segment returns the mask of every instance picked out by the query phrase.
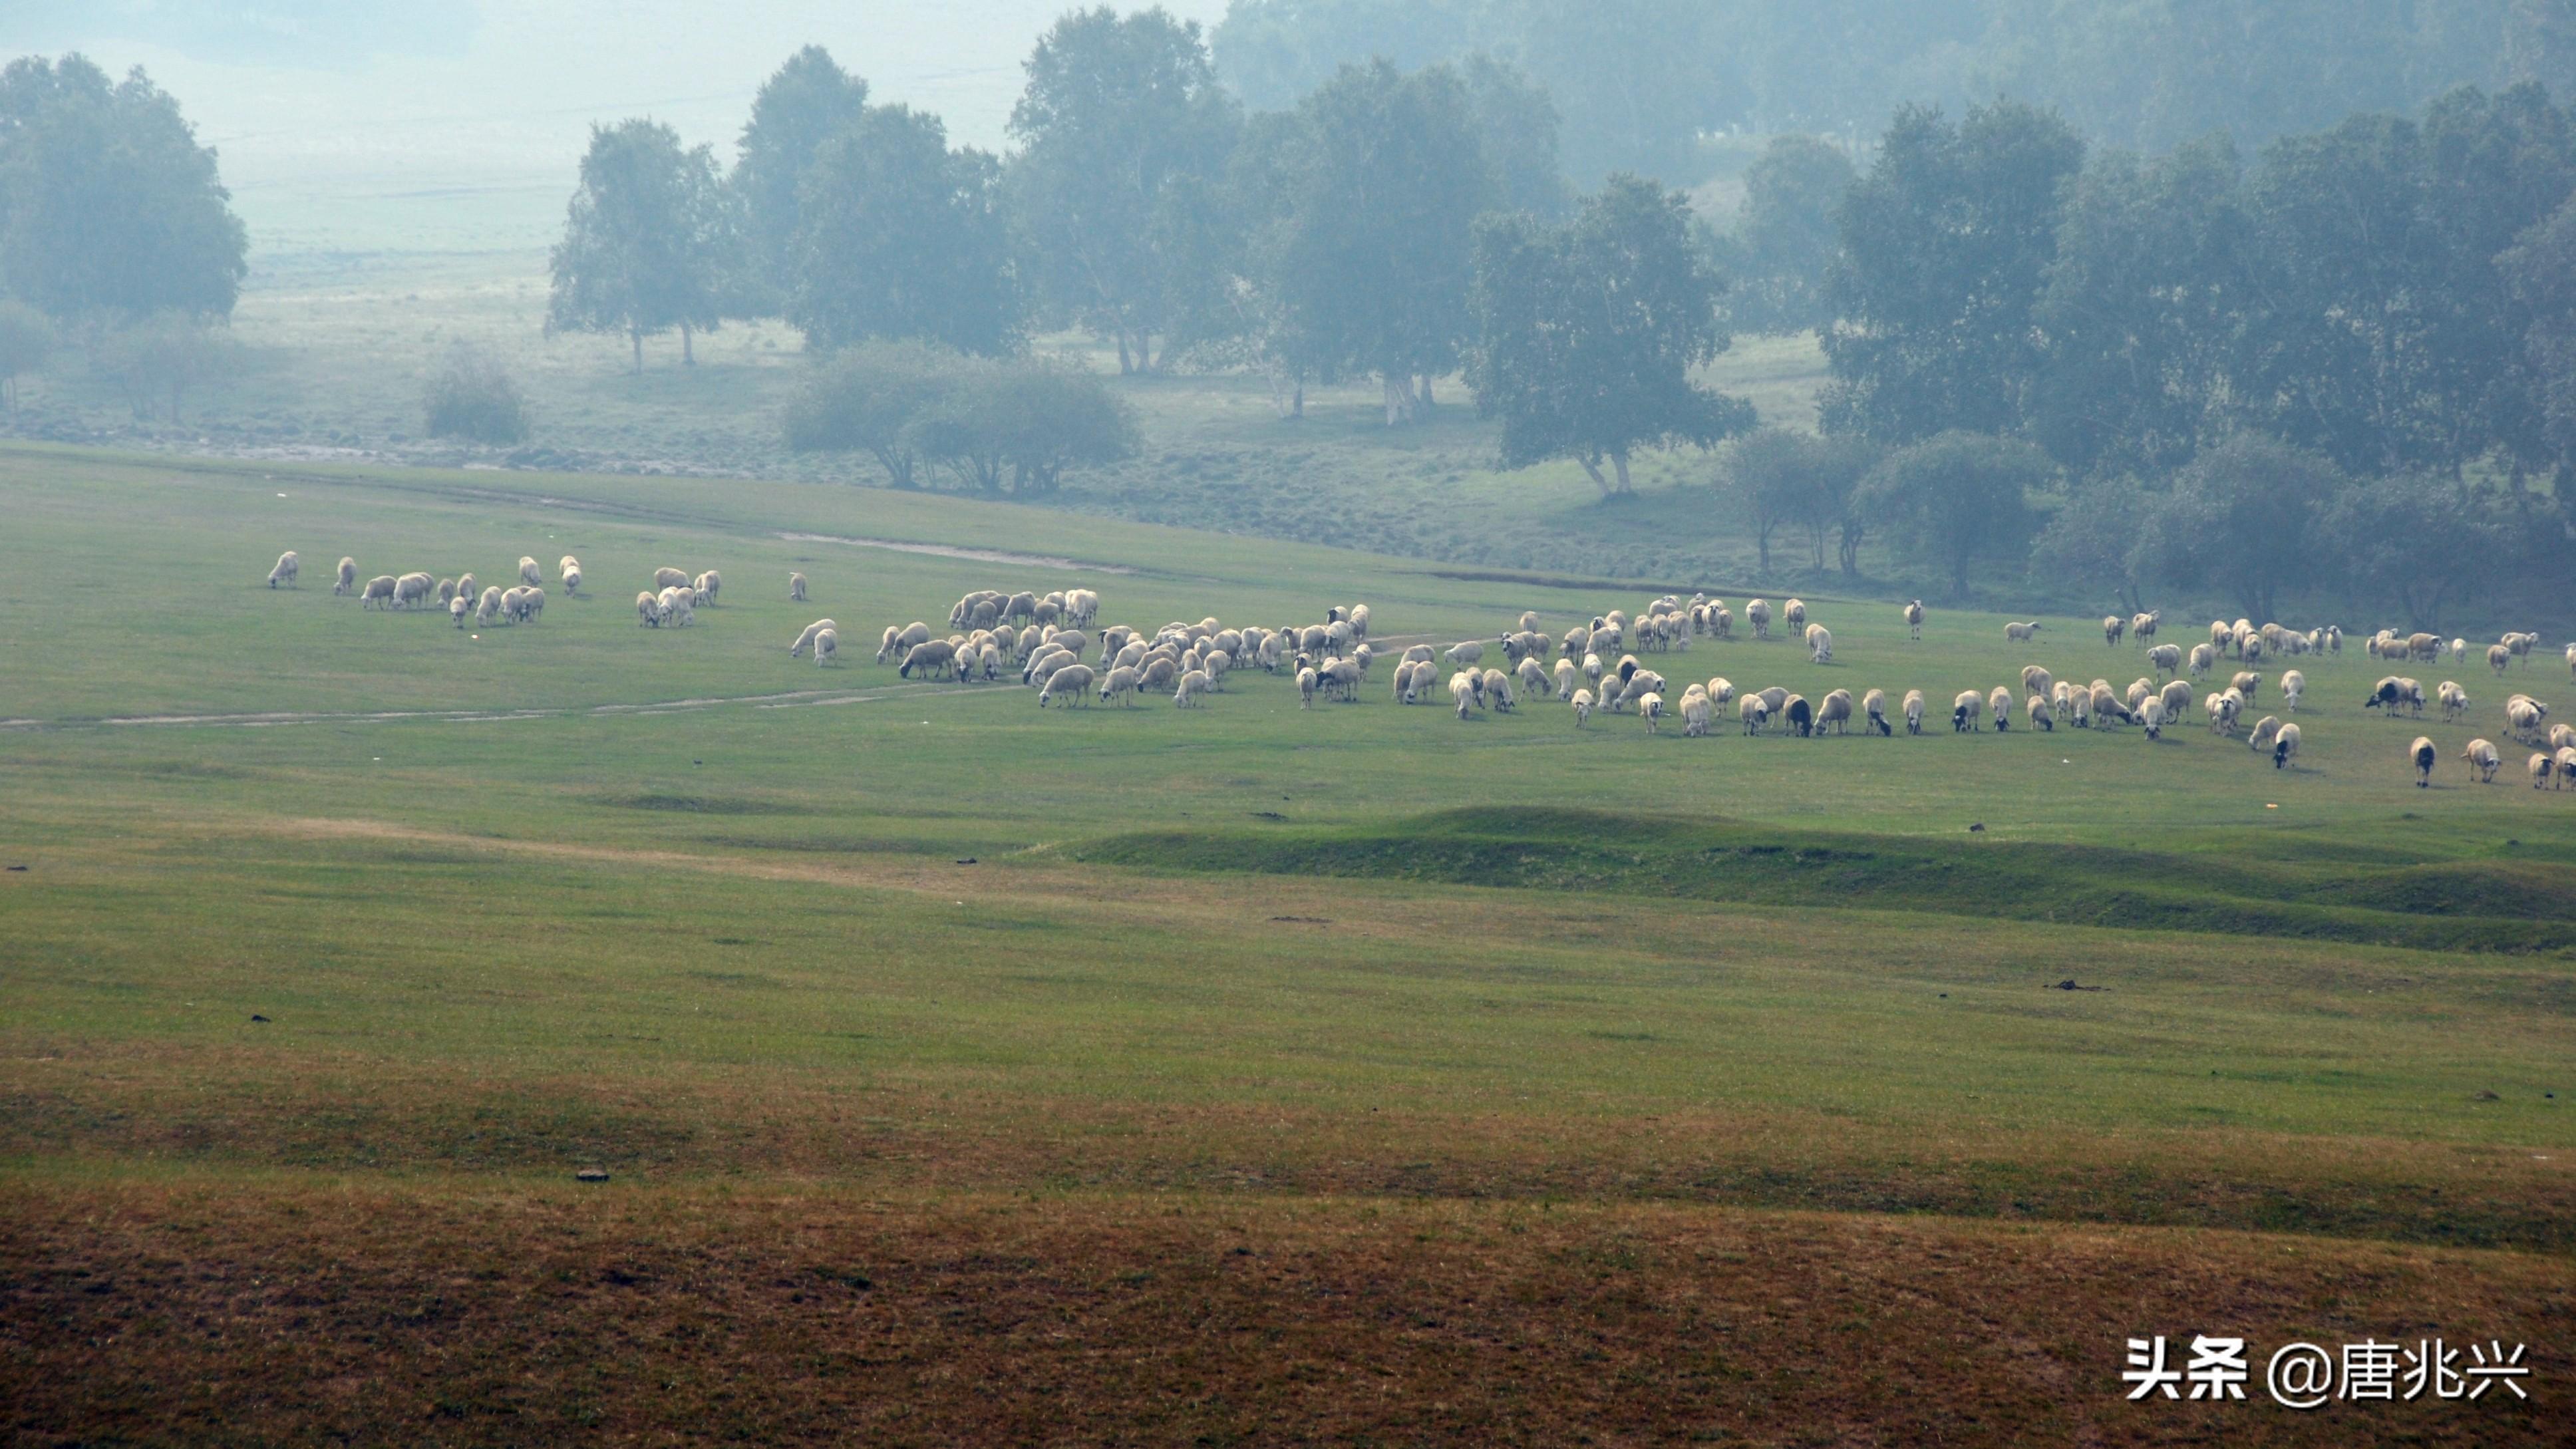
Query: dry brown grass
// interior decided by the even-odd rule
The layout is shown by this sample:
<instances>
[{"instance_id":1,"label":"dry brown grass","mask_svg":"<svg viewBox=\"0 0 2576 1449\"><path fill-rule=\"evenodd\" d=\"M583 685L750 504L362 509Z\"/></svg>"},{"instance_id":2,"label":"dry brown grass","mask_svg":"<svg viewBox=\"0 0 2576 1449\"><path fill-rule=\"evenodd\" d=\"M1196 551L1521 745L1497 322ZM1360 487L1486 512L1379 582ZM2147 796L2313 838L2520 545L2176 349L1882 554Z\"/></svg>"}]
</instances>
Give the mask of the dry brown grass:
<instances>
[{"instance_id":1,"label":"dry brown grass","mask_svg":"<svg viewBox=\"0 0 2576 1449\"><path fill-rule=\"evenodd\" d=\"M0 1191L0 1389L15 1442L509 1443L841 1440L877 1443L2085 1443L2564 1443L2552 1410L2576 1334L2565 1259L2220 1233L2055 1228L1699 1208L1093 1194L859 1198L838 1194L365 1183L188 1177L11 1183ZM2474 1334L2528 1341L2541 1368L2536 1402L2341 1405L2299 1416L2268 1404L2126 1404L2118 1378L2126 1335L2241 1332L2257 1343Z\"/></svg>"}]
</instances>

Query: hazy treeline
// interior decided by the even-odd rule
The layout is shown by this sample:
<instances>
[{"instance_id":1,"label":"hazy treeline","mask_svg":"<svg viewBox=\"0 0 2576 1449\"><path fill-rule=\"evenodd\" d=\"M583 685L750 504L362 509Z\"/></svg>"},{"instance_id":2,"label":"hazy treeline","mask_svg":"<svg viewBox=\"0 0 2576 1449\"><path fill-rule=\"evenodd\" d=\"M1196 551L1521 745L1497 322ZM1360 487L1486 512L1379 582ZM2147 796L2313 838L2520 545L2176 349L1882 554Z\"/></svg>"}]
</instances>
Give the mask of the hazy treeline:
<instances>
[{"instance_id":1,"label":"hazy treeline","mask_svg":"<svg viewBox=\"0 0 2576 1449\"><path fill-rule=\"evenodd\" d=\"M1568 168L1587 185L1620 168L1687 183L1701 175L1693 138L1723 128L1871 136L1904 104L1964 105L2002 95L2056 110L2093 141L2156 151L2222 129L2248 144L2331 125L2355 110L2409 111L2465 83L2500 89L2527 80L2562 86L2576 73L2576 4L2561 0L2205 0L1585 0L1234 0L1212 37L1219 76L1252 109L1286 109L1347 63L1385 56L1407 70L1484 52L1518 66L1546 90L1565 117Z\"/></svg>"}]
</instances>

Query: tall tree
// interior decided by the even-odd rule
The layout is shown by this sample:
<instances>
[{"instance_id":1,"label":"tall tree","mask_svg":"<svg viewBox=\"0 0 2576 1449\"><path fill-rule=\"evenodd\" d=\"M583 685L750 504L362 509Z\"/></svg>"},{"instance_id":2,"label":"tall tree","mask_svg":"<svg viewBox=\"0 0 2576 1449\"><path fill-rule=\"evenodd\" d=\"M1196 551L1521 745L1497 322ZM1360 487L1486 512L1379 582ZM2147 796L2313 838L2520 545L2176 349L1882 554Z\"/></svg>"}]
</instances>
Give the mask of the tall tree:
<instances>
[{"instance_id":1,"label":"tall tree","mask_svg":"<svg viewBox=\"0 0 2576 1449\"><path fill-rule=\"evenodd\" d=\"M800 201L802 215L788 316L823 351L871 337L935 340L974 354L1013 352L1023 340L1021 298L999 199L999 166L988 154L971 149L948 151L943 124L934 116L896 106L873 108L819 151Z\"/></svg>"},{"instance_id":2,"label":"tall tree","mask_svg":"<svg viewBox=\"0 0 2576 1449\"><path fill-rule=\"evenodd\" d=\"M2029 496L2049 485L2055 471L2044 453L2027 442L1952 430L1895 452L1873 469L1861 487L1864 503L1871 515L1892 526L1891 536L1950 578L1953 598L1967 598L1971 573L1979 563L2009 564L2018 575L2038 520Z\"/></svg>"},{"instance_id":3,"label":"tall tree","mask_svg":"<svg viewBox=\"0 0 2576 1449\"><path fill-rule=\"evenodd\" d=\"M2395 599L2417 630L2437 629L2445 604L2468 599L2482 582L2496 575L2498 559L2508 553L2506 534L2490 497L2482 490L2422 474L2400 474L2341 489L2319 509L2318 534L2329 549L2345 588L2355 598Z\"/></svg>"},{"instance_id":4,"label":"tall tree","mask_svg":"<svg viewBox=\"0 0 2576 1449\"><path fill-rule=\"evenodd\" d=\"M1857 575L1859 550L1871 523L1870 500L1861 485L1883 457L1883 451L1862 439L1823 436L1772 425L1739 438L1730 448L1723 480L1726 491L1754 528L1762 572L1770 575L1772 535L1785 526L1807 534L1816 570L1823 571L1825 541L1833 537L1843 574Z\"/></svg>"},{"instance_id":5,"label":"tall tree","mask_svg":"<svg viewBox=\"0 0 2576 1449\"><path fill-rule=\"evenodd\" d=\"M2526 320L2521 336L2540 440L2554 466L2561 498L2576 490L2576 196L2569 197L2550 217L2525 231L2498 262L2514 308Z\"/></svg>"},{"instance_id":6,"label":"tall tree","mask_svg":"<svg viewBox=\"0 0 2576 1449\"><path fill-rule=\"evenodd\" d=\"M1497 201L1499 189L1473 127L1463 87L1454 72L1438 66L1407 76L1382 60L1364 67L1346 66L1298 107L1306 153L1287 172L1293 191L1284 229L1264 256L1272 271L1270 289L1293 320L1283 326L1313 348L1320 369L1335 373L1375 373L1381 380L1389 425L1409 420L1432 403L1430 380L1455 368L1472 329L1469 304L1473 223Z\"/></svg>"},{"instance_id":7,"label":"tall tree","mask_svg":"<svg viewBox=\"0 0 2576 1449\"><path fill-rule=\"evenodd\" d=\"M728 265L729 229L718 173L710 147L683 148L675 130L649 120L636 119L594 128L567 215L565 236L551 254L552 289L546 325L549 332L623 332L630 338L634 371L642 372L642 339L676 328L681 332L684 364L693 364L693 332L717 327Z\"/></svg>"},{"instance_id":8,"label":"tall tree","mask_svg":"<svg viewBox=\"0 0 2576 1449\"><path fill-rule=\"evenodd\" d=\"M1105 6L1065 14L1042 39L1026 63L1027 85L1009 120L1011 133L1023 147L1010 166L1011 190L1021 218L1037 284L1048 299L1117 340L1122 371L1151 370L1156 364L1154 339L1172 330L1172 293L1185 284L1156 224L1172 186L1221 174L1241 123L1235 101L1217 85L1199 27L1157 7L1122 18Z\"/></svg>"},{"instance_id":9,"label":"tall tree","mask_svg":"<svg viewBox=\"0 0 2576 1449\"><path fill-rule=\"evenodd\" d=\"M1498 206L1550 220L1559 219L1569 207L1570 193L1560 162L1560 113L1551 96L1520 69L1481 50L1466 57L1459 65L1471 122L1500 191Z\"/></svg>"},{"instance_id":10,"label":"tall tree","mask_svg":"<svg viewBox=\"0 0 2576 1449\"><path fill-rule=\"evenodd\" d=\"M800 221L799 192L821 146L863 115L869 90L865 81L844 71L821 46L808 45L791 57L762 85L740 137L732 184L741 201L749 262L766 308L782 306L790 275L794 240Z\"/></svg>"},{"instance_id":11,"label":"tall tree","mask_svg":"<svg viewBox=\"0 0 2576 1449\"><path fill-rule=\"evenodd\" d=\"M1835 321L1821 336L1833 376L1822 406L1827 427L1902 443L1957 429L2001 434L2020 426L2027 389L2044 362L2032 316L2042 277L2054 256L2062 184L2082 164L2083 144L2059 117L2000 102L1971 109L1955 127L1936 111L1908 107L1889 128L1872 169L1848 195L1838 216L1839 250L1825 289Z\"/></svg>"},{"instance_id":12,"label":"tall tree","mask_svg":"<svg viewBox=\"0 0 2576 1449\"><path fill-rule=\"evenodd\" d=\"M2215 587L2233 597L2243 617L2259 620L2276 618L2275 602L2283 592L2330 578L2329 555L2317 529L2321 509L2349 484L2329 459L2264 435L2239 432L2209 449L2178 473L2162 503L2146 515L2138 559L2149 574L2178 585Z\"/></svg>"},{"instance_id":13,"label":"tall tree","mask_svg":"<svg viewBox=\"0 0 2576 1449\"><path fill-rule=\"evenodd\" d=\"M1773 137L1745 177L1745 194L1736 218L1734 238L1744 267L1731 312L1738 324L1764 332L1797 332L1819 328L1830 319L1824 304L1824 282L1837 244L1835 214L1858 177L1843 149L1816 136L1790 134Z\"/></svg>"},{"instance_id":14,"label":"tall tree","mask_svg":"<svg viewBox=\"0 0 2576 1449\"><path fill-rule=\"evenodd\" d=\"M1755 423L1751 404L1695 385L1689 376L1730 344L1718 308L1724 288L1692 235L1687 198L1637 177L1615 176L1567 225L1553 229L1517 213L1490 216L1477 227L1474 307L1480 334L1468 375L1481 413L1502 419L1502 461L1515 468L1547 458L1570 457L1579 463L1605 495L1632 493L1629 458L1636 449L1686 442L1706 447Z\"/></svg>"},{"instance_id":15,"label":"tall tree","mask_svg":"<svg viewBox=\"0 0 2576 1449\"><path fill-rule=\"evenodd\" d=\"M2230 371L2250 298L2254 228L2243 203L2241 170L2232 147L2221 138L2190 144L2150 162L2120 151L2102 154L2071 186L2035 318L2046 337L2046 362L2029 389L2028 420L2032 436L2078 474L2135 470L2157 475L2178 466L2224 428Z\"/></svg>"},{"instance_id":16,"label":"tall tree","mask_svg":"<svg viewBox=\"0 0 2576 1449\"><path fill-rule=\"evenodd\" d=\"M246 270L246 233L219 180L215 150L200 146L176 102L137 68L118 84L78 54L52 64L40 57L19 58L0 71L0 287L59 319L136 318L170 310L201 318L230 316Z\"/></svg>"}]
</instances>

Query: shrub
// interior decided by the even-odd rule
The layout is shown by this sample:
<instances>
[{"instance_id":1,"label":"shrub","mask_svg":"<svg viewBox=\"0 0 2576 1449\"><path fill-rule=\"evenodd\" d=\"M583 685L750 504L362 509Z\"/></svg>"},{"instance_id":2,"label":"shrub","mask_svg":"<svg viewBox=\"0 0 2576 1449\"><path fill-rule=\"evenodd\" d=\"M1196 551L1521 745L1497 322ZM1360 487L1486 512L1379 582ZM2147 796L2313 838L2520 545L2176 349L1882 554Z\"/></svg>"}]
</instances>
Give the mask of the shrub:
<instances>
[{"instance_id":1,"label":"shrub","mask_svg":"<svg viewBox=\"0 0 2576 1449\"><path fill-rule=\"evenodd\" d=\"M458 437L489 444L510 444L522 441L528 432L524 396L499 360L470 347L455 348L428 384L425 397L426 431L435 437Z\"/></svg>"}]
</instances>

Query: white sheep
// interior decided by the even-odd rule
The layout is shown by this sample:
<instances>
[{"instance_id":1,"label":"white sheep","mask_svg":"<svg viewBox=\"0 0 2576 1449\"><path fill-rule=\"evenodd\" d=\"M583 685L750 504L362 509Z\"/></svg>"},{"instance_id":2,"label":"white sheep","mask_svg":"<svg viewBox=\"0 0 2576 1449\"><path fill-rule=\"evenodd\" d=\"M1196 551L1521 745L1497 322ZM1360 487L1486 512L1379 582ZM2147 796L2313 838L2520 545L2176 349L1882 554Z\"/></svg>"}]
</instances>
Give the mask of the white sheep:
<instances>
[{"instance_id":1,"label":"white sheep","mask_svg":"<svg viewBox=\"0 0 2576 1449\"><path fill-rule=\"evenodd\" d=\"M1805 640L1810 650L1812 662L1820 664L1830 663L1832 659L1832 635L1820 624L1809 624L1805 630Z\"/></svg>"},{"instance_id":2,"label":"white sheep","mask_svg":"<svg viewBox=\"0 0 2576 1449\"><path fill-rule=\"evenodd\" d=\"M2290 713L2297 713L2306 682L2303 671L2292 669L2283 672L2278 683L2285 707Z\"/></svg>"},{"instance_id":3,"label":"white sheep","mask_svg":"<svg viewBox=\"0 0 2576 1449\"><path fill-rule=\"evenodd\" d=\"M800 657L819 632L828 629L837 631L837 623L832 618L818 619L806 626L787 649L791 658ZM880 654L879 663L885 662L885 656Z\"/></svg>"},{"instance_id":4,"label":"white sheep","mask_svg":"<svg viewBox=\"0 0 2576 1449\"><path fill-rule=\"evenodd\" d=\"M452 621L459 630L463 629L471 609L471 601L462 592L451 596L448 606Z\"/></svg>"},{"instance_id":5,"label":"white sheep","mask_svg":"<svg viewBox=\"0 0 2576 1449\"><path fill-rule=\"evenodd\" d=\"M1585 728L1595 706L1593 693L1588 689L1576 689L1570 701L1578 729Z\"/></svg>"},{"instance_id":6,"label":"white sheep","mask_svg":"<svg viewBox=\"0 0 2576 1449\"><path fill-rule=\"evenodd\" d=\"M838 630L827 628L818 631L811 642L818 667L830 662L836 662L838 650Z\"/></svg>"},{"instance_id":7,"label":"white sheep","mask_svg":"<svg viewBox=\"0 0 2576 1449\"><path fill-rule=\"evenodd\" d=\"M1678 709L1683 721L1686 737L1701 737L1707 735L1714 713L1714 706L1704 689L1696 684L1685 690Z\"/></svg>"},{"instance_id":8,"label":"white sheep","mask_svg":"<svg viewBox=\"0 0 2576 1449\"><path fill-rule=\"evenodd\" d=\"M1919 641L1925 613L1922 603L1919 599L1913 599L1905 607L1903 613L1904 619L1909 629L1909 638L1913 641Z\"/></svg>"},{"instance_id":9,"label":"white sheep","mask_svg":"<svg viewBox=\"0 0 2576 1449\"><path fill-rule=\"evenodd\" d=\"M2183 661L2183 653L2179 646L2167 644L2151 647L2146 654L2151 667L2158 673L2169 675L2179 672Z\"/></svg>"},{"instance_id":10,"label":"white sheep","mask_svg":"<svg viewBox=\"0 0 2576 1449\"><path fill-rule=\"evenodd\" d=\"M2049 701L2038 694L2026 697L2024 708L2027 716L2032 725L2044 731L2054 732L2054 718Z\"/></svg>"},{"instance_id":11,"label":"white sheep","mask_svg":"<svg viewBox=\"0 0 2576 1449\"><path fill-rule=\"evenodd\" d=\"M1648 734L1656 734L1662 714L1664 701L1660 693L1648 692L1638 699L1639 712Z\"/></svg>"},{"instance_id":12,"label":"white sheep","mask_svg":"<svg viewBox=\"0 0 2576 1449\"><path fill-rule=\"evenodd\" d=\"M2190 684L2184 680L2177 679L2169 682L2160 693L2167 723L2180 724L2188 719L2194 696Z\"/></svg>"},{"instance_id":13,"label":"white sheep","mask_svg":"<svg viewBox=\"0 0 2576 1449\"><path fill-rule=\"evenodd\" d=\"M2481 783L2491 784L2501 765L2501 758L2495 746L2485 738L2473 738L2464 748L2462 756L2470 769L2478 775Z\"/></svg>"},{"instance_id":14,"label":"white sheep","mask_svg":"<svg viewBox=\"0 0 2576 1449\"><path fill-rule=\"evenodd\" d=\"M1769 700L1762 693L1749 693L1742 696L1738 704L1740 718L1746 735L1759 735L1771 712Z\"/></svg>"},{"instance_id":15,"label":"white sheep","mask_svg":"<svg viewBox=\"0 0 2576 1449\"><path fill-rule=\"evenodd\" d=\"M2527 768L2535 790L2550 785L2553 772L2553 759L2548 753L2534 752L2529 756Z\"/></svg>"},{"instance_id":16,"label":"white sheep","mask_svg":"<svg viewBox=\"0 0 2576 1449\"><path fill-rule=\"evenodd\" d=\"M1902 700L1902 710L1909 735L1921 735L1926 702L1921 689L1909 689Z\"/></svg>"},{"instance_id":17,"label":"white sheep","mask_svg":"<svg viewBox=\"0 0 2576 1449\"><path fill-rule=\"evenodd\" d=\"M1972 688L1954 696L1953 715L1953 732L1981 732L1985 697Z\"/></svg>"},{"instance_id":18,"label":"white sheep","mask_svg":"<svg viewBox=\"0 0 2576 1449\"><path fill-rule=\"evenodd\" d=\"M1837 688L1826 694L1820 702L1813 723L1814 730L1819 734L1830 724L1837 735L1847 733L1848 723L1852 717L1854 702L1849 690Z\"/></svg>"},{"instance_id":19,"label":"white sheep","mask_svg":"<svg viewBox=\"0 0 2576 1449\"><path fill-rule=\"evenodd\" d=\"M353 558L345 556L339 560L336 569L336 579L333 591L335 596L347 595L357 589L357 568Z\"/></svg>"},{"instance_id":20,"label":"white sheep","mask_svg":"<svg viewBox=\"0 0 2576 1449\"><path fill-rule=\"evenodd\" d=\"M2282 724L2277 733L2273 748L2275 769L2285 769L2298 755L2301 742L2301 728L2296 722Z\"/></svg>"},{"instance_id":21,"label":"white sheep","mask_svg":"<svg viewBox=\"0 0 2576 1449\"><path fill-rule=\"evenodd\" d=\"M1987 703L1995 729L1999 732L2008 732L2014 700L2011 691L2003 686L1996 686L1988 695Z\"/></svg>"},{"instance_id":22,"label":"white sheep","mask_svg":"<svg viewBox=\"0 0 2576 1449\"><path fill-rule=\"evenodd\" d=\"M2436 699L2441 708L2445 722L2455 721L2464 715L2471 705L2471 701L2461 686L2454 681L2444 680L2436 686Z\"/></svg>"},{"instance_id":23,"label":"white sheep","mask_svg":"<svg viewBox=\"0 0 2576 1449\"><path fill-rule=\"evenodd\" d=\"M654 586L656 590L678 586L688 586L691 581L690 576L684 571L675 567L664 566L656 569L654 580Z\"/></svg>"},{"instance_id":24,"label":"white sheep","mask_svg":"<svg viewBox=\"0 0 2576 1449\"><path fill-rule=\"evenodd\" d=\"M2106 615L2102 622L2106 645L2116 647L2121 641L2126 625L2126 620L2117 615Z\"/></svg>"},{"instance_id":25,"label":"white sheep","mask_svg":"<svg viewBox=\"0 0 2576 1449\"><path fill-rule=\"evenodd\" d=\"M376 576L365 584L361 593L362 608L391 608L394 601L397 582L394 576Z\"/></svg>"},{"instance_id":26,"label":"white sheep","mask_svg":"<svg viewBox=\"0 0 2576 1449\"><path fill-rule=\"evenodd\" d=\"M535 586L542 583L542 572L537 562L532 556L522 556L518 562L517 573L522 585Z\"/></svg>"},{"instance_id":27,"label":"white sheep","mask_svg":"<svg viewBox=\"0 0 2576 1449\"><path fill-rule=\"evenodd\" d=\"M501 615L503 607L503 591L498 585L485 587L481 592L476 608L476 621L478 625L487 626L495 622Z\"/></svg>"},{"instance_id":28,"label":"white sheep","mask_svg":"<svg viewBox=\"0 0 2576 1449\"><path fill-rule=\"evenodd\" d=\"M1771 613L1770 607L1765 599L1755 598L1746 604L1746 617L1753 628L1756 639L1767 639Z\"/></svg>"},{"instance_id":29,"label":"white sheep","mask_svg":"<svg viewBox=\"0 0 2576 1449\"><path fill-rule=\"evenodd\" d=\"M577 560L568 555L562 560L558 574L567 597L577 596L579 587L583 580L583 572Z\"/></svg>"},{"instance_id":30,"label":"white sheep","mask_svg":"<svg viewBox=\"0 0 2576 1449\"><path fill-rule=\"evenodd\" d=\"M281 554L267 577L267 585L273 589L282 586L295 588L299 567L299 556L294 550L288 550Z\"/></svg>"},{"instance_id":31,"label":"white sheep","mask_svg":"<svg viewBox=\"0 0 2576 1449\"><path fill-rule=\"evenodd\" d=\"M790 600L796 602L806 601L808 586L806 577L801 571L791 571L789 578Z\"/></svg>"},{"instance_id":32,"label":"white sheep","mask_svg":"<svg viewBox=\"0 0 2576 1449\"><path fill-rule=\"evenodd\" d=\"M2419 788L2428 788L2430 775L2438 758L2436 747L2428 737L2417 736L2408 746L2408 759L2417 772Z\"/></svg>"},{"instance_id":33,"label":"white sheep","mask_svg":"<svg viewBox=\"0 0 2576 1449\"><path fill-rule=\"evenodd\" d=\"M1130 705L1141 684L1141 673L1135 667L1130 666L1110 668L1100 682L1099 698L1104 702L1114 702L1122 706Z\"/></svg>"},{"instance_id":34,"label":"white sheep","mask_svg":"<svg viewBox=\"0 0 2576 1449\"><path fill-rule=\"evenodd\" d=\"M2035 620L2030 622L2007 622L2005 626L2005 636L2009 642L2030 642L2043 626Z\"/></svg>"},{"instance_id":35,"label":"white sheep","mask_svg":"<svg viewBox=\"0 0 2576 1449\"><path fill-rule=\"evenodd\" d=\"M2161 695L2148 697L2138 715L2145 728L2145 735L2150 741L2159 739L2166 720L2166 709Z\"/></svg>"},{"instance_id":36,"label":"white sheep","mask_svg":"<svg viewBox=\"0 0 2576 1449\"><path fill-rule=\"evenodd\" d=\"M1080 663L1068 663L1052 673L1039 693L1038 704L1042 709L1052 698L1063 697L1069 705L1089 706L1090 691L1095 681L1094 670Z\"/></svg>"},{"instance_id":37,"label":"white sheep","mask_svg":"<svg viewBox=\"0 0 2576 1449\"><path fill-rule=\"evenodd\" d=\"M435 590L435 579L425 572L411 572L398 577L395 582L392 606L406 610L420 606L432 596Z\"/></svg>"},{"instance_id":38,"label":"white sheep","mask_svg":"<svg viewBox=\"0 0 2576 1449\"><path fill-rule=\"evenodd\" d=\"M710 569L697 576L692 582L693 589L705 596L704 602L710 606L715 605L721 590L721 577L717 570Z\"/></svg>"},{"instance_id":39,"label":"white sheep","mask_svg":"<svg viewBox=\"0 0 2576 1449\"><path fill-rule=\"evenodd\" d=\"M2568 747L2557 750L2556 763L2562 788L2576 788L2571 782L2576 782L2576 747Z\"/></svg>"},{"instance_id":40,"label":"white sheep","mask_svg":"<svg viewBox=\"0 0 2576 1449\"><path fill-rule=\"evenodd\" d=\"M1196 706L1211 687L1211 677L1203 670L1191 670L1181 675L1174 697L1176 707Z\"/></svg>"},{"instance_id":41,"label":"white sheep","mask_svg":"<svg viewBox=\"0 0 2576 1449\"><path fill-rule=\"evenodd\" d=\"M657 596L650 591L639 591L634 602L639 616L639 627L659 627L661 620ZM800 642L810 642L810 631ZM460 603L463 597L460 592Z\"/></svg>"},{"instance_id":42,"label":"white sheep","mask_svg":"<svg viewBox=\"0 0 2576 1449\"><path fill-rule=\"evenodd\" d=\"M1445 652L1445 656L1453 667L1462 669L1480 662L1484 654L1484 646L1481 641L1469 640L1456 644Z\"/></svg>"},{"instance_id":43,"label":"white sheep","mask_svg":"<svg viewBox=\"0 0 2576 1449\"><path fill-rule=\"evenodd\" d=\"M1892 728L1886 717L1886 697L1883 689L1871 688L1863 697L1862 703L1866 722L1865 731L1874 730L1883 737L1892 735Z\"/></svg>"}]
</instances>

